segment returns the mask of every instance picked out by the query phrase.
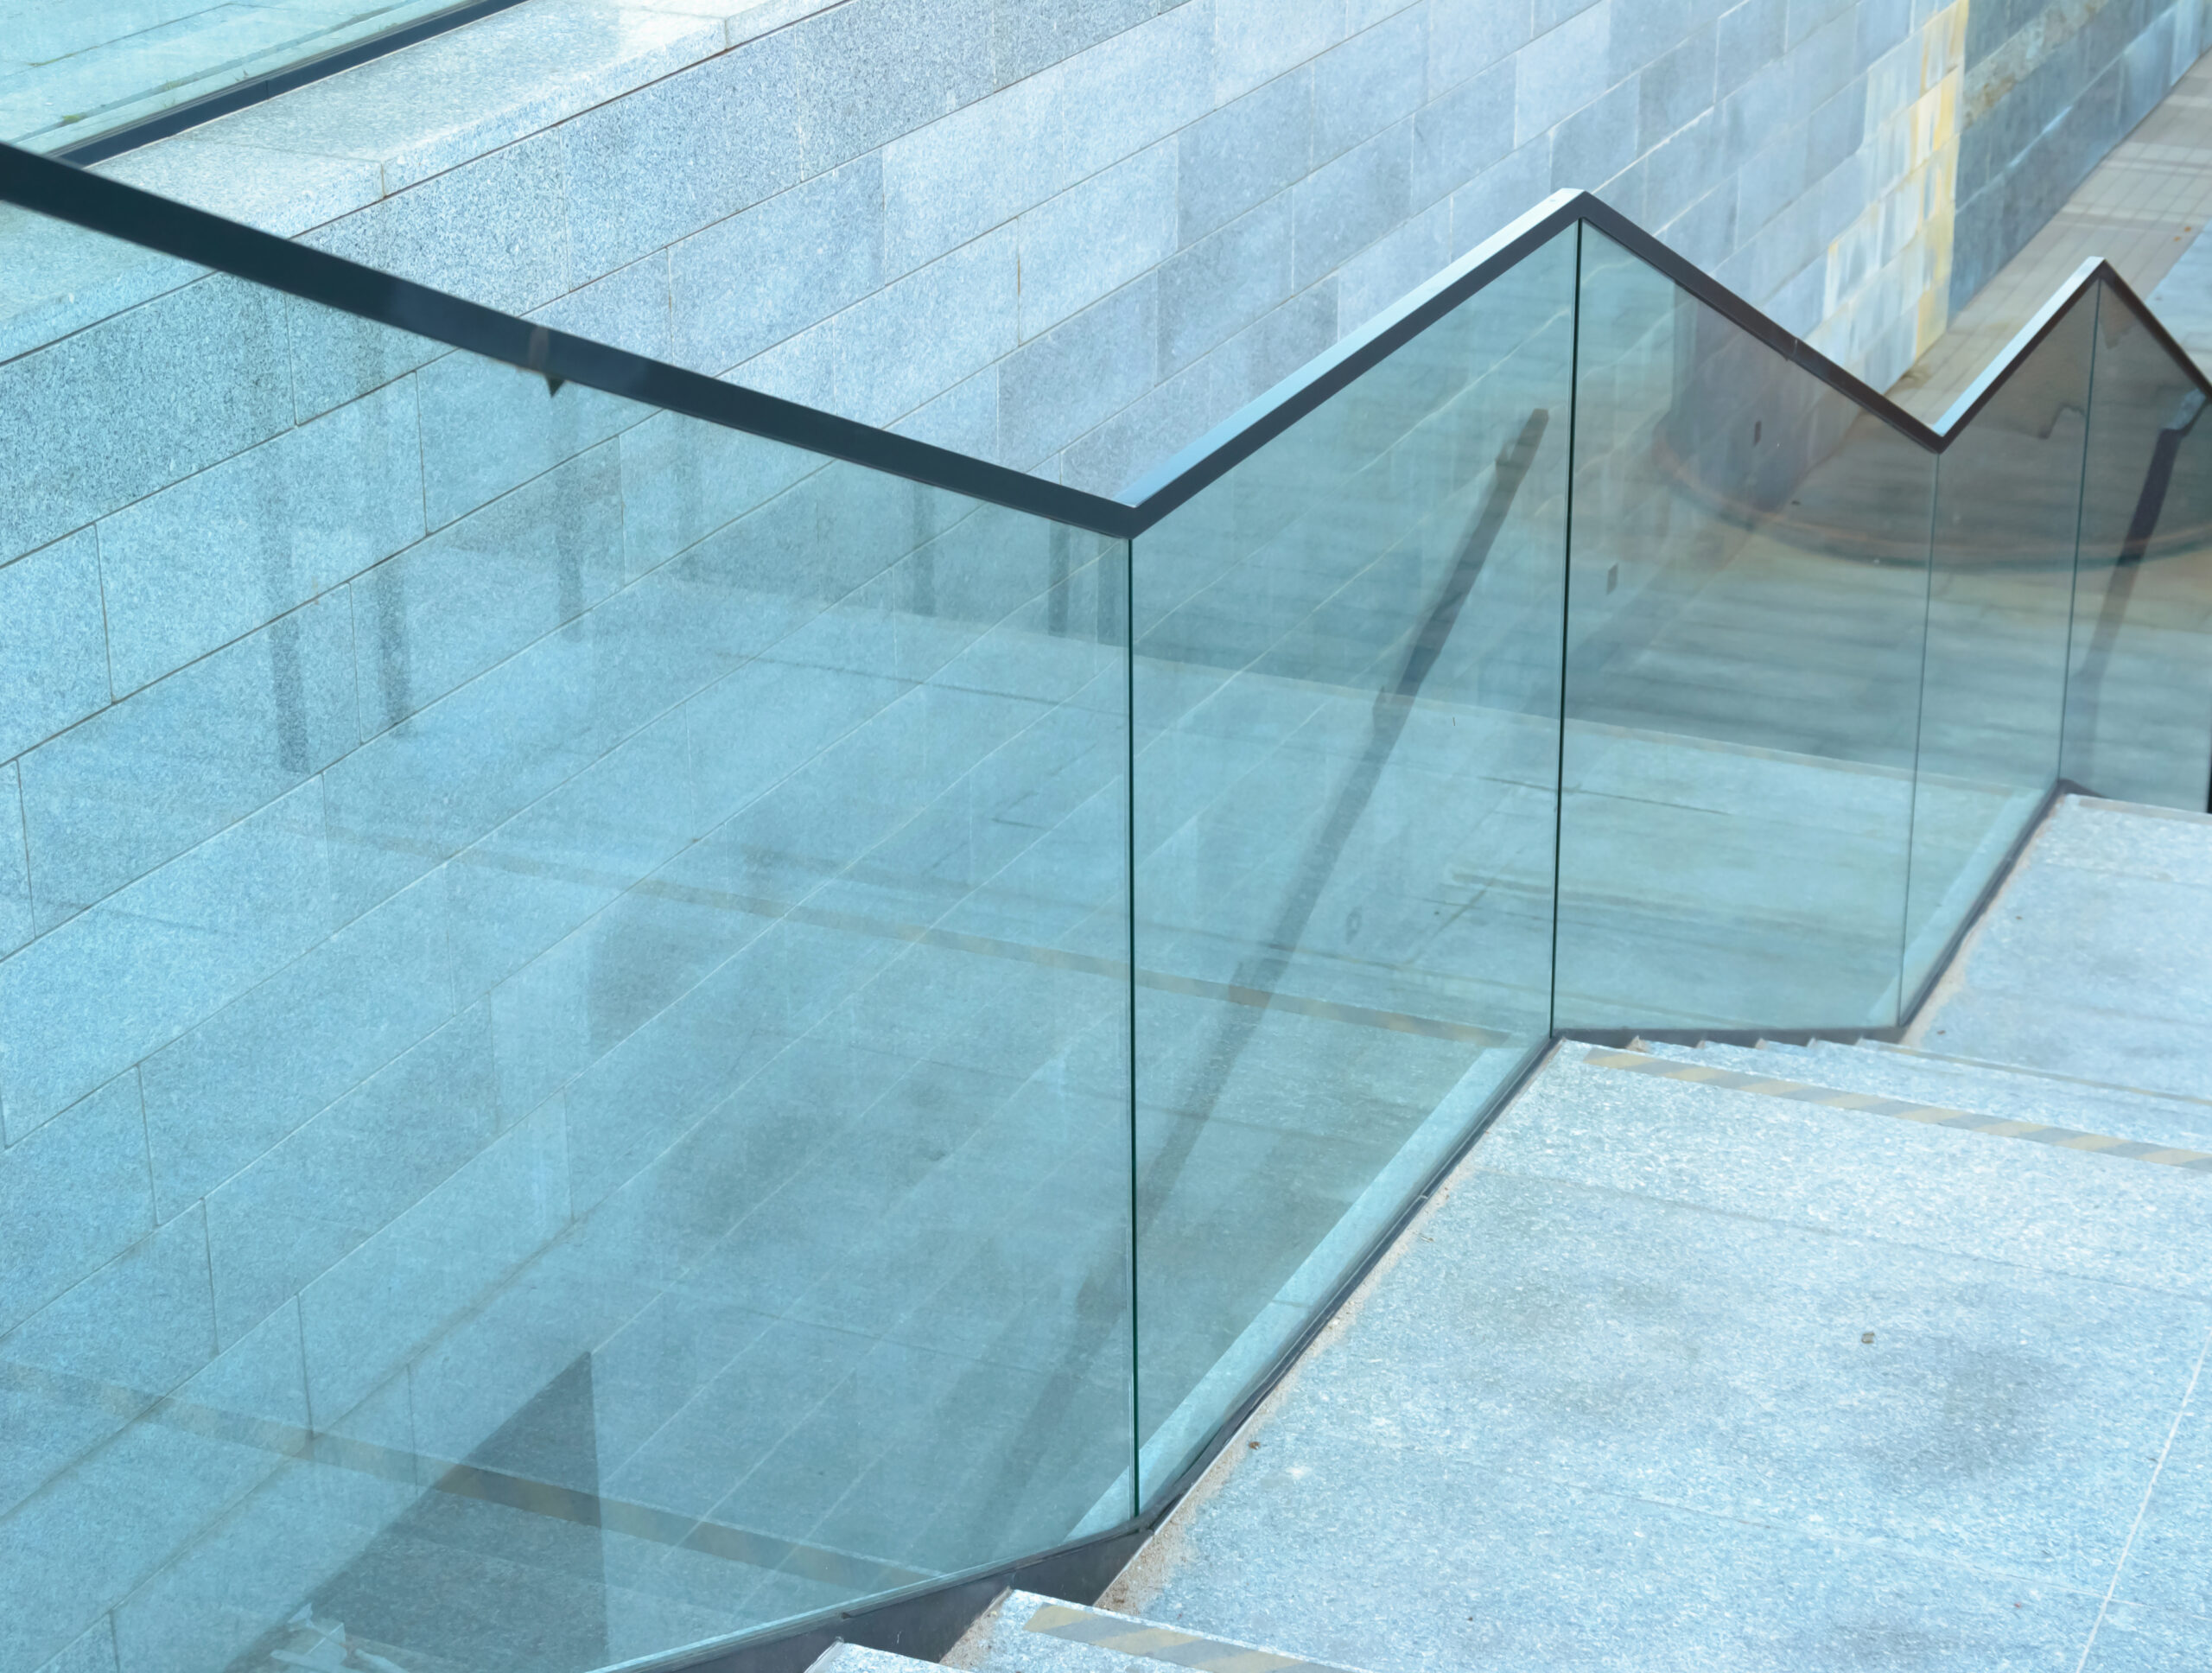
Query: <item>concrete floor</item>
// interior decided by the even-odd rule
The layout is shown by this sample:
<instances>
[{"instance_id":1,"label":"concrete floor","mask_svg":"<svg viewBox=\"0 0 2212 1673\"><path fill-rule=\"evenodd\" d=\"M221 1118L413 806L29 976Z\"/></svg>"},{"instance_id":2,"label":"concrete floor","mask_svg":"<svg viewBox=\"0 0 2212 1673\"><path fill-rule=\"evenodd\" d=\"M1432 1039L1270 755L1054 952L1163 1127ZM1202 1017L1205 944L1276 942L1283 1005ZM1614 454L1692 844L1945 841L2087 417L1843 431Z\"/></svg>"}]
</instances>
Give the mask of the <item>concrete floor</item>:
<instances>
[{"instance_id":1,"label":"concrete floor","mask_svg":"<svg viewBox=\"0 0 2212 1673\"><path fill-rule=\"evenodd\" d=\"M1804 1085L1847 1090L1934 1075L1960 1109L1992 1096L2082 1129L2212 1149L2212 1081L2201 1044L2212 991L2201 950L2212 926L2212 819L2069 799L2044 829L1908 1051L1870 1046L1736 1052L1728 1060L1772 1066L1751 1090L1625 1072L1569 1044L1502 1119L1381 1269L1105 1600L1170 1625L1368 1670L2007 1670L2142 1673L2212 1664L2211 1174L2069 1148L1805 1102ZM1955 1060L1972 1054L2028 1066L2008 1075Z\"/></svg>"}]
</instances>

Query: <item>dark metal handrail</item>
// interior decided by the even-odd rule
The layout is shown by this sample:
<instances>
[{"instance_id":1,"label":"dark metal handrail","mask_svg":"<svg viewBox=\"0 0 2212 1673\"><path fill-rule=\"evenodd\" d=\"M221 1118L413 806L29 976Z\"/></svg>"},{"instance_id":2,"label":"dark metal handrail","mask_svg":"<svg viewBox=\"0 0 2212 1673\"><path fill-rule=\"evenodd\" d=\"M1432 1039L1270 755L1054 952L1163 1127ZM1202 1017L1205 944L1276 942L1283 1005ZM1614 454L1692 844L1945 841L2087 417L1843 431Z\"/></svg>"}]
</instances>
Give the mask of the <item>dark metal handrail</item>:
<instances>
[{"instance_id":1,"label":"dark metal handrail","mask_svg":"<svg viewBox=\"0 0 2212 1673\"><path fill-rule=\"evenodd\" d=\"M2084 264L1935 428L1905 410L1588 192L1560 192L1258 398L1140 482L1133 502L1098 495L530 321L16 147L0 144L0 200L492 359L706 421L1116 538L1135 538L1563 231L1585 224L1623 246L1697 300L1928 451L1943 453L2079 297L2100 283L2117 293L2202 392L2212 398L2212 384L2107 262Z\"/></svg>"}]
</instances>

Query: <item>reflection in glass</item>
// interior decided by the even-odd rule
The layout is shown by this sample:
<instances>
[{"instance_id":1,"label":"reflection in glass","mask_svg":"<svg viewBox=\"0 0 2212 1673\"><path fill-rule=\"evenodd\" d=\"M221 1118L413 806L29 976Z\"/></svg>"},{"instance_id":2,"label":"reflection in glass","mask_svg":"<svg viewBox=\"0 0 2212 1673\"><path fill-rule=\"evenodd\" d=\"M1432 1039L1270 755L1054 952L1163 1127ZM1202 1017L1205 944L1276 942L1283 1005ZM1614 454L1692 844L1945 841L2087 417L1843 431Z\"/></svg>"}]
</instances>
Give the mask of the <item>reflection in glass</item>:
<instances>
[{"instance_id":1,"label":"reflection in glass","mask_svg":"<svg viewBox=\"0 0 2212 1673\"><path fill-rule=\"evenodd\" d=\"M284 0L279 4L208 4L203 0L9 0L0 7L0 140L45 154L65 149L181 105L285 69L453 8L460 0Z\"/></svg>"},{"instance_id":2,"label":"reflection in glass","mask_svg":"<svg viewBox=\"0 0 2212 1673\"><path fill-rule=\"evenodd\" d=\"M1886 1024L1895 1021L1933 464L1929 455L1595 232L1586 232L1582 270L1560 842L1557 1021L1561 1027L1808 1027Z\"/></svg>"},{"instance_id":3,"label":"reflection in glass","mask_svg":"<svg viewBox=\"0 0 2212 1673\"><path fill-rule=\"evenodd\" d=\"M1904 989L1909 1000L1927 981L2055 783L2058 773L2096 297L2094 290L2076 298L1941 455L1916 794Z\"/></svg>"},{"instance_id":4,"label":"reflection in glass","mask_svg":"<svg viewBox=\"0 0 2212 1673\"><path fill-rule=\"evenodd\" d=\"M2126 300L2107 289L2100 296L2062 775L2102 797L2205 811L2212 772L2212 420L2204 419L2206 399L2190 371L2161 344Z\"/></svg>"},{"instance_id":5,"label":"reflection in glass","mask_svg":"<svg viewBox=\"0 0 2212 1673\"><path fill-rule=\"evenodd\" d=\"M1140 1410L1145 1492L1164 1485L1287 1343L1546 1032L1574 233L1554 240L1138 538L1135 545Z\"/></svg>"},{"instance_id":6,"label":"reflection in glass","mask_svg":"<svg viewBox=\"0 0 2212 1673\"><path fill-rule=\"evenodd\" d=\"M33 624L37 668L0 703L9 830L0 846L0 1669L35 1670L89 1632L137 1665L563 1673L652 1654L1059 1543L1127 1486L1129 1442L1125 544L454 353L218 276L169 287L0 365L0 412L41 446L0 457L0 618ZM55 228L55 248L107 263L90 236Z\"/></svg>"}]
</instances>

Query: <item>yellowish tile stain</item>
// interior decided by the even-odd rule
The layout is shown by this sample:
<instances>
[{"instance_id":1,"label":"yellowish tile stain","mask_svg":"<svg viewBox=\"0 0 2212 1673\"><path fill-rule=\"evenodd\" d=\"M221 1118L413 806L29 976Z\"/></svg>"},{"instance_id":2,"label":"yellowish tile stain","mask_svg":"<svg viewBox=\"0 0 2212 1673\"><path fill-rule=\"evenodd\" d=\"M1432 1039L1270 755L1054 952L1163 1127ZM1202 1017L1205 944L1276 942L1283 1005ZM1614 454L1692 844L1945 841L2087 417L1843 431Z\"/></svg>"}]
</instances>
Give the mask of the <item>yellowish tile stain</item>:
<instances>
[{"instance_id":1,"label":"yellowish tile stain","mask_svg":"<svg viewBox=\"0 0 2212 1673\"><path fill-rule=\"evenodd\" d=\"M1869 174L1867 206L1826 249L1821 321L1810 337L1814 346L1879 387L1886 387L1935 342L1948 325L1967 0L1952 0L1869 71L1862 156ZM1898 322L1910 321L1910 337Z\"/></svg>"}]
</instances>

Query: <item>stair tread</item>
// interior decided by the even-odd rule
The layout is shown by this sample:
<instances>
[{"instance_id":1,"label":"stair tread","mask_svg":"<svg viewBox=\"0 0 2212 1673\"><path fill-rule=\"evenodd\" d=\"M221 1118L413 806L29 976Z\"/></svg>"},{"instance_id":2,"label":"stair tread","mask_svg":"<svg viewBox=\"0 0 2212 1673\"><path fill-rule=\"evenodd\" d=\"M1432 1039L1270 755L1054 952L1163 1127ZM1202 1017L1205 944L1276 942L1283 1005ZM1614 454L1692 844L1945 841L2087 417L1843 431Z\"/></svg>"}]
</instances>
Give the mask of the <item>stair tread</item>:
<instances>
[{"instance_id":1,"label":"stair tread","mask_svg":"<svg viewBox=\"0 0 2212 1673\"><path fill-rule=\"evenodd\" d=\"M2102 1135L2115 1139L2212 1152L2212 1105L2163 1094L2049 1077L2031 1071L1916 1053L1878 1042L1827 1043L1801 1059L1789 1059L1766 1050L1713 1045L1694 1047L1651 1042L1637 1047L1649 1055L1844 1091L1907 1100L2005 1119Z\"/></svg>"},{"instance_id":2,"label":"stair tread","mask_svg":"<svg viewBox=\"0 0 2212 1673\"><path fill-rule=\"evenodd\" d=\"M1354 1673L1338 1663L1307 1660L1289 1652L1191 1632L1185 1628L1017 1591L1007 1593L947 1657L945 1664L972 1670L972 1673L1120 1673L1173 1666L1221 1673Z\"/></svg>"},{"instance_id":3,"label":"stair tread","mask_svg":"<svg viewBox=\"0 0 2212 1673\"><path fill-rule=\"evenodd\" d=\"M933 1665L894 1653L876 1650L842 1641L833 1645L809 1666L808 1673L906 1673L909 1670Z\"/></svg>"}]
</instances>

